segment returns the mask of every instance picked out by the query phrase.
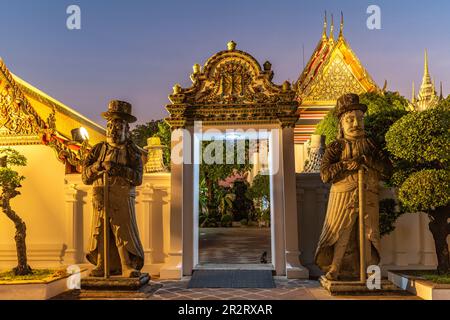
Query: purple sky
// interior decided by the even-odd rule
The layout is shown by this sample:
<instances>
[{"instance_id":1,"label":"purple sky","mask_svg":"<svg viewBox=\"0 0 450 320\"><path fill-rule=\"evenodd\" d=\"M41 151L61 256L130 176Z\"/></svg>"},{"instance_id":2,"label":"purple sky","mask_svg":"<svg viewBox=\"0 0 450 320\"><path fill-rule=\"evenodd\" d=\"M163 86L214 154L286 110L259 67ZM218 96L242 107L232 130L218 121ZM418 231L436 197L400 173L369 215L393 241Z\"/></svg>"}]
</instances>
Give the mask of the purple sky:
<instances>
[{"instance_id":1,"label":"purple sky","mask_svg":"<svg viewBox=\"0 0 450 320\"><path fill-rule=\"evenodd\" d=\"M106 109L107 102L112 99L123 99L131 102L140 123L167 116L164 106L173 85L178 82L184 87L190 84L189 75L195 62L202 64L213 54L226 48L226 43L232 39L238 43L237 48L248 52L262 63L266 60L271 61L275 72L274 82L280 83L285 80L295 81L302 70L302 44L305 51L305 61L309 58L321 35L324 9L334 14L336 35L338 31L340 10L344 11L345 21L344 35L362 62L379 86L387 79L389 88L410 98L412 81L420 85L423 69L424 48L428 49L431 76L436 79L436 84L443 82L445 96L450 92L450 1L406 1L324 0L320 1L214 0L129 1L99 0L0 0L0 54L11 71L40 89L104 126L100 112ZM66 8L71 4L80 5L82 12L82 30L70 31L66 28ZM367 8L371 3L381 7L381 30L369 30L366 26Z\"/></svg>"}]
</instances>

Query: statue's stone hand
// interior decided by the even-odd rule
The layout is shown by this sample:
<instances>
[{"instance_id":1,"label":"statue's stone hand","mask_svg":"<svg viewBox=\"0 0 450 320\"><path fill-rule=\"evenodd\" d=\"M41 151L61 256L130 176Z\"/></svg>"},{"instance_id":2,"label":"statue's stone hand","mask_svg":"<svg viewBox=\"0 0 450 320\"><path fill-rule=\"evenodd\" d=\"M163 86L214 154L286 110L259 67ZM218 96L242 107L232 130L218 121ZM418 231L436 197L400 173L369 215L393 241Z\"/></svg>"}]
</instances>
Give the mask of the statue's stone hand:
<instances>
[{"instance_id":1,"label":"statue's stone hand","mask_svg":"<svg viewBox=\"0 0 450 320\"><path fill-rule=\"evenodd\" d=\"M354 171L359 169L360 164L359 162L354 160L349 160L351 161L346 161L345 164L345 169L349 171Z\"/></svg>"},{"instance_id":2,"label":"statue's stone hand","mask_svg":"<svg viewBox=\"0 0 450 320\"><path fill-rule=\"evenodd\" d=\"M98 173L104 170L103 166L101 161L98 161L94 163L91 168L92 172L97 173Z\"/></svg>"},{"instance_id":3,"label":"statue's stone hand","mask_svg":"<svg viewBox=\"0 0 450 320\"><path fill-rule=\"evenodd\" d=\"M104 163L105 170L108 172L109 176L123 176L124 174L124 169L125 167L116 163L110 162L109 161Z\"/></svg>"},{"instance_id":4,"label":"statue's stone hand","mask_svg":"<svg viewBox=\"0 0 450 320\"><path fill-rule=\"evenodd\" d=\"M104 170L110 173L115 170L115 167L116 169L118 165L114 162L109 161L105 161L105 163L104 161L102 165L104 169Z\"/></svg>"}]
</instances>

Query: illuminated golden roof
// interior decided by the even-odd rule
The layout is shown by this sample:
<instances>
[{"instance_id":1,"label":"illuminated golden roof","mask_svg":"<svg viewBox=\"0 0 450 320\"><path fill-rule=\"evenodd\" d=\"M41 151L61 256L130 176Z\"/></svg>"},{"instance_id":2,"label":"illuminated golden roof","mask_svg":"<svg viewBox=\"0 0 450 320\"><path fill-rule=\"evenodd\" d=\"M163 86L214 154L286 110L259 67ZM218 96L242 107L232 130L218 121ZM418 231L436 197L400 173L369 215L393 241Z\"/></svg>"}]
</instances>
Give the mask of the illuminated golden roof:
<instances>
[{"instance_id":1,"label":"illuminated golden roof","mask_svg":"<svg viewBox=\"0 0 450 320\"><path fill-rule=\"evenodd\" d=\"M379 90L377 86L365 69L343 36L343 18L342 16L338 39L334 41L333 29L334 27L332 22L329 36L326 35L326 17L324 24L324 30L321 38L308 63L299 78L296 84L297 99L303 105L331 106L335 105L337 98L343 94L350 92L360 94Z\"/></svg>"},{"instance_id":2,"label":"illuminated golden roof","mask_svg":"<svg viewBox=\"0 0 450 320\"><path fill-rule=\"evenodd\" d=\"M72 142L71 130L77 128L84 127L89 135L89 143L92 145L105 140L105 131L102 127L26 82L10 72L2 60L0 58L0 145L28 144L33 143L43 143L54 148L60 160L75 166L79 165L81 145Z\"/></svg>"},{"instance_id":3,"label":"illuminated golden roof","mask_svg":"<svg viewBox=\"0 0 450 320\"><path fill-rule=\"evenodd\" d=\"M9 86L15 89L14 95L22 94L40 119L44 122L48 119L51 114L55 111L55 120L56 130L61 136L71 140L71 129L82 127L86 128L89 134L90 142L92 145L105 140L105 129L99 125L80 114L74 110L46 94L30 84L10 72L2 60L0 58L0 89Z\"/></svg>"}]
</instances>

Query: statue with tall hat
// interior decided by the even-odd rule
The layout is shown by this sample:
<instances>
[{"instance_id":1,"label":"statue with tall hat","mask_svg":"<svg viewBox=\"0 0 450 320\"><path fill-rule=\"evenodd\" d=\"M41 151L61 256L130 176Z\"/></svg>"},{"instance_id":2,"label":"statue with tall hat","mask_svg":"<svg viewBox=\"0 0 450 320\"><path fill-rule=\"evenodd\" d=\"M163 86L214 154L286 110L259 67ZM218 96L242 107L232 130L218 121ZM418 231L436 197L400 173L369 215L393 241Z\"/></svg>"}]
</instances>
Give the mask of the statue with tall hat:
<instances>
[{"instance_id":1,"label":"statue with tall hat","mask_svg":"<svg viewBox=\"0 0 450 320\"><path fill-rule=\"evenodd\" d=\"M367 110L367 106L359 102L359 96L355 94L345 94L338 99L335 111L339 121L339 130L337 139L326 147L320 170L321 178L323 182L332 184L324 223L315 256L315 263L326 273L325 277L329 280L357 280L365 277L365 265L377 265L380 260L379 203L378 194L379 182L382 177L388 175L391 169L390 163L378 146L364 134L364 114Z\"/></svg>"},{"instance_id":2,"label":"statue with tall hat","mask_svg":"<svg viewBox=\"0 0 450 320\"><path fill-rule=\"evenodd\" d=\"M132 105L123 101L114 100L109 103L108 110L101 115L107 120L106 141L95 145L84 160L82 172L83 183L93 186L93 217L89 248L86 260L95 265L90 275L96 277L107 277L111 275L120 275L127 278L133 278L141 276L140 271L144 264L144 252L140 239L136 220L135 205L135 187L142 183L143 173L143 166L140 149L130 140L129 125L137 120L131 113Z\"/></svg>"}]
</instances>

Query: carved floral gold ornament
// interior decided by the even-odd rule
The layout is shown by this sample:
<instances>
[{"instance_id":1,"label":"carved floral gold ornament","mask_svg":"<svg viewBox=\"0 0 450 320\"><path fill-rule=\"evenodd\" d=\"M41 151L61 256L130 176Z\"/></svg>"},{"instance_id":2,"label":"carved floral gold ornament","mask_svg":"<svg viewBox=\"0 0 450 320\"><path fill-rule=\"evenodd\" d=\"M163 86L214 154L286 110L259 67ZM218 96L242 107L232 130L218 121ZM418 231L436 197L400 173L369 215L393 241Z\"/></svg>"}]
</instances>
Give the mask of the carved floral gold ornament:
<instances>
[{"instance_id":1,"label":"carved floral gold ornament","mask_svg":"<svg viewBox=\"0 0 450 320\"><path fill-rule=\"evenodd\" d=\"M264 63L263 68L252 56L245 52L237 50L235 42L229 42L228 49L217 53L207 60L203 68L196 64L191 75L192 84L191 88L183 88L178 84L174 86L173 91L169 98L172 103L166 107L171 116L166 120L174 128L190 125L195 121L201 121L205 124L213 125L238 124L280 124L284 126L294 126L298 118L297 111L298 103L295 99L295 92L288 81L279 86L272 82L273 74L270 62Z\"/></svg>"}]
</instances>

